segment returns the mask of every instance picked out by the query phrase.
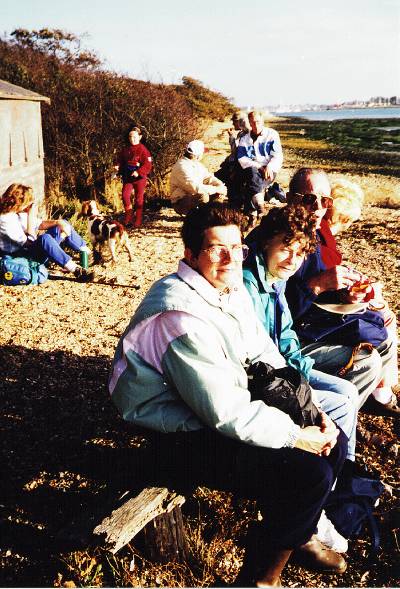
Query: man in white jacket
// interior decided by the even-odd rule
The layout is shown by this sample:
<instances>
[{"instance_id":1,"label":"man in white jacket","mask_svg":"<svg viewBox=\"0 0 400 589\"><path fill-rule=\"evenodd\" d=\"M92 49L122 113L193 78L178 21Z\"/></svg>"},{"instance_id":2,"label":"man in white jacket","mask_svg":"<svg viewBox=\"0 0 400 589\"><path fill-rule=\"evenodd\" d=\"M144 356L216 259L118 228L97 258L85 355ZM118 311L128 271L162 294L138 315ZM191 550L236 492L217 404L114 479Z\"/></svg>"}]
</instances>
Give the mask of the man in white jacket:
<instances>
[{"instance_id":1,"label":"man in white jacket","mask_svg":"<svg viewBox=\"0 0 400 589\"><path fill-rule=\"evenodd\" d=\"M192 140L187 146L184 155L174 165L171 171L170 183L171 195L171 201L176 212L180 214L184 215L191 209L199 204L226 197L227 189L223 182L210 173L204 165L200 161L204 153L204 143L199 140Z\"/></svg>"}]
</instances>

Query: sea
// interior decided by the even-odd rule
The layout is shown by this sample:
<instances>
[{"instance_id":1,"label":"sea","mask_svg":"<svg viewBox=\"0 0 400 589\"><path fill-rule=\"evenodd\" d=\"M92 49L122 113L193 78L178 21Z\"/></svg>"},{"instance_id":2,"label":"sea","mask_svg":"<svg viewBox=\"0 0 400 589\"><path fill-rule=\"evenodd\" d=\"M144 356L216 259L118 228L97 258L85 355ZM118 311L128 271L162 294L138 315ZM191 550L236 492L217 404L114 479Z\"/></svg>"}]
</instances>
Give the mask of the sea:
<instances>
[{"instance_id":1,"label":"sea","mask_svg":"<svg viewBox=\"0 0 400 589\"><path fill-rule=\"evenodd\" d=\"M301 117L310 120L329 121L341 119L369 119L400 118L400 107L388 107L386 108L361 108L337 109L309 111L286 112L272 113L276 116L289 117Z\"/></svg>"}]
</instances>

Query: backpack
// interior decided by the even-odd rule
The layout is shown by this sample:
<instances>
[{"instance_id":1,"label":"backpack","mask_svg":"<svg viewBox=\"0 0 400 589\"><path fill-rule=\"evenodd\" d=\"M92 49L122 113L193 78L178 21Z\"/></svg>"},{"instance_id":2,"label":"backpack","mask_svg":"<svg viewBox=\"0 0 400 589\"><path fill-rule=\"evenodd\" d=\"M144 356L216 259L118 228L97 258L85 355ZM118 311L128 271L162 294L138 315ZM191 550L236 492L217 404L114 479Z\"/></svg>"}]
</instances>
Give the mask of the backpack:
<instances>
[{"instance_id":1,"label":"backpack","mask_svg":"<svg viewBox=\"0 0 400 589\"><path fill-rule=\"evenodd\" d=\"M331 520L338 532L346 538L356 538L362 531L366 522L368 524L371 537L371 555L375 555L379 548L380 544L380 533L377 520L372 512L377 500L384 490L384 486L380 480L353 474L342 474L338 479L335 489L331 492L324 508L329 519Z\"/></svg>"},{"instance_id":2,"label":"backpack","mask_svg":"<svg viewBox=\"0 0 400 589\"><path fill-rule=\"evenodd\" d=\"M29 284L36 285L44 283L48 277L48 271L45 265L37 261L23 257L14 257L10 255L4 255L0 260L0 284L6 286L27 285Z\"/></svg>"},{"instance_id":3,"label":"backpack","mask_svg":"<svg viewBox=\"0 0 400 589\"><path fill-rule=\"evenodd\" d=\"M248 378L248 389L251 395L251 400L261 400L266 404L275 407L288 414L295 423L301 427L318 424L320 420L320 414L319 409L313 404L311 387L304 377L295 369L289 366L278 369L276 369L261 360L250 365L246 370Z\"/></svg>"}]
</instances>

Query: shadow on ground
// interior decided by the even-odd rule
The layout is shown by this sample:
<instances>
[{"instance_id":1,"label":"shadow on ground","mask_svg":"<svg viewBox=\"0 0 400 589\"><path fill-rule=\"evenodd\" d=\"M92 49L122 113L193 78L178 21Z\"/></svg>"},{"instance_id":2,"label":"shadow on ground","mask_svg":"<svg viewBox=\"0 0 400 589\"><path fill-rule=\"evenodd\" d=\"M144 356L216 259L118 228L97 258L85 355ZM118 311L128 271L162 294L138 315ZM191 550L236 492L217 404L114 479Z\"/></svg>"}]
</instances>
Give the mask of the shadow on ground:
<instances>
[{"instance_id":1,"label":"shadow on ground","mask_svg":"<svg viewBox=\"0 0 400 589\"><path fill-rule=\"evenodd\" d=\"M2 411L0 416L2 475L3 481L0 490L1 517L0 524L1 567L0 586L51 586L60 567L60 554L64 549L71 550L80 546L67 546L59 532L73 520L86 513L91 513L96 504L98 513L106 512L120 489L141 487L148 477L147 470L149 445L141 433L122 421L110 401L106 385L111 360L108 356L82 357L61 351L46 352L9 345L0 349L0 363L3 377L0 389Z\"/></svg>"}]
</instances>

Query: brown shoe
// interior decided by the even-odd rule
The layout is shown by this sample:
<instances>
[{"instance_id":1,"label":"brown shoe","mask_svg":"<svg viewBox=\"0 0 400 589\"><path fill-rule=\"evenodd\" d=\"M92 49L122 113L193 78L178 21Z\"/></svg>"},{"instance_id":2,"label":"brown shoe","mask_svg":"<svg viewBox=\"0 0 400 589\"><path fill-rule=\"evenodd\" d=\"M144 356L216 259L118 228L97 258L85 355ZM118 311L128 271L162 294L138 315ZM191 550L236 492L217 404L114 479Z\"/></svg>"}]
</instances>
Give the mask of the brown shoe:
<instances>
[{"instance_id":1,"label":"brown shoe","mask_svg":"<svg viewBox=\"0 0 400 589\"><path fill-rule=\"evenodd\" d=\"M400 417L400 408L397 396L394 392L389 402L385 403L381 403L376 400L372 395L369 396L366 402L363 407L363 411L369 414L378 416L395 417Z\"/></svg>"},{"instance_id":2,"label":"brown shoe","mask_svg":"<svg viewBox=\"0 0 400 589\"><path fill-rule=\"evenodd\" d=\"M347 569L347 564L344 558L336 552L328 548L318 540L317 536L314 534L308 542L295 550L292 557L293 562L310 569L327 572L342 573Z\"/></svg>"}]
</instances>

